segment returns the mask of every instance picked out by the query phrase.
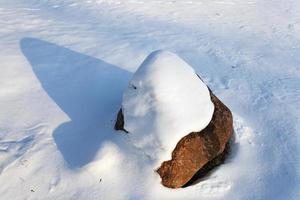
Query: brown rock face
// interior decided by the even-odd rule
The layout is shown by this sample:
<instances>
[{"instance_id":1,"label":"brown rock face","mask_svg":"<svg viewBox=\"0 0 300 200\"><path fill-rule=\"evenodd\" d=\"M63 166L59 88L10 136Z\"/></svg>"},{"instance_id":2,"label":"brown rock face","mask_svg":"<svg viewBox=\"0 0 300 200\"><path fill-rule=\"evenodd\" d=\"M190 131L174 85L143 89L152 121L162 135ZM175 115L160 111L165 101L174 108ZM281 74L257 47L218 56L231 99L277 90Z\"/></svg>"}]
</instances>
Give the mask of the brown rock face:
<instances>
[{"instance_id":1,"label":"brown rock face","mask_svg":"<svg viewBox=\"0 0 300 200\"><path fill-rule=\"evenodd\" d=\"M229 109L210 91L211 100L214 104L215 108L212 119L208 126L200 132L193 132L188 134L179 141L172 153L172 159L168 161L164 161L157 171L160 176L161 176L163 185L170 188L175 188L184 187L190 184L195 179L203 176L210 170L223 162L227 151L229 147L229 141L233 133L233 122L232 115ZM122 130L128 133L124 128L124 117L121 109L120 108L115 126L115 130Z\"/></svg>"},{"instance_id":2,"label":"brown rock face","mask_svg":"<svg viewBox=\"0 0 300 200\"><path fill-rule=\"evenodd\" d=\"M167 187L174 188L178 188L184 186L193 178L196 173L204 167L208 168L208 170L214 166L211 165L217 165L219 164L218 160L222 159L224 156L223 152L233 133L233 124L232 115L229 109L210 91L211 99L215 106L215 108L212 119L208 126L200 132L193 132L180 139L172 153L172 159L168 161L164 161L157 171L162 179L162 184Z\"/></svg>"}]
</instances>

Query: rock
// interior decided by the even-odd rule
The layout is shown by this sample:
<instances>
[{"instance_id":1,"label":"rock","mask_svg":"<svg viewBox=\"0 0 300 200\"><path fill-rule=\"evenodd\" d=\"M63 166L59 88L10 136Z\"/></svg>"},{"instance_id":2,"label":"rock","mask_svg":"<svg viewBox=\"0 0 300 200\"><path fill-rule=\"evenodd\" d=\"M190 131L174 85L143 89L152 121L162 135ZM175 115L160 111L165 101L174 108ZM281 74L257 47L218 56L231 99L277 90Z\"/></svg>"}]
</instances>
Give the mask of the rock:
<instances>
[{"instance_id":1,"label":"rock","mask_svg":"<svg viewBox=\"0 0 300 200\"><path fill-rule=\"evenodd\" d=\"M167 187L174 188L184 187L204 166L208 169L201 171L199 178L205 174L214 167L218 165L223 161L226 151L225 147L229 145L229 141L233 133L233 121L231 111L210 91L212 101L215 106L215 108L212 120L206 128L199 132L193 132L187 135L180 140L173 151L171 160L163 162L157 171L162 179L162 184Z\"/></svg>"},{"instance_id":2,"label":"rock","mask_svg":"<svg viewBox=\"0 0 300 200\"><path fill-rule=\"evenodd\" d=\"M229 147L229 142L233 132L233 122L232 115L229 109L210 91L211 99L215 106L214 114L210 123L206 128L199 132L193 132L187 135L180 140L173 151L171 160L163 162L157 171L160 176L161 176L163 185L170 188L177 188L185 186L199 178L205 176L210 170L224 162L225 157ZM122 130L127 132L124 128L124 118L122 113L122 109L120 109L117 119L115 127L116 130Z\"/></svg>"},{"instance_id":3,"label":"rock","mask_svg":"<svg viewBox=\"0 0 300 200\"><path fill-rule=\"evenodd\" d=\"M123 94L122 107L118 113L115 129L127 132L132 144L157 163L162 163L157 172L161 176L163 185L167 187L174 188L182 187L187 185L201 174L205 174L208 170L221 163L224 158L224 152L226 144L228 143L233 131L231 112L209 89L199 76L195 73L194 69L183 60L173 53L164 51L155 51L148 56L135 73L132 78ZM152 168L157 168L156 163Z\"/></svg>"}]
</instances>

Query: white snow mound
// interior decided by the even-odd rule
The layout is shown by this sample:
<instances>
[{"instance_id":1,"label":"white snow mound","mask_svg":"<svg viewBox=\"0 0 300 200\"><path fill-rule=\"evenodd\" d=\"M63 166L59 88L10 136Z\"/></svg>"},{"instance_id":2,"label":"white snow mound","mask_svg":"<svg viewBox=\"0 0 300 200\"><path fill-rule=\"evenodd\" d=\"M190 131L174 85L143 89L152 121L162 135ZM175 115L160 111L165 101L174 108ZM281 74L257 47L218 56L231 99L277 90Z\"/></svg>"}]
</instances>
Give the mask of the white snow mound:
<instances>
[{"instance_id":1,"label":"white snow mound","mask_svg":"<svg viewBox=\"0 0 300 200\"><path fill-rule=\"evenodd\" d=\"M214 110L214 106L211 100L208 88L199 78L192 67L176 55L170 52L160 50L150 54L135 73L124 94L123 99L122 107L125 120L125 129L131 133L130 136L137 147L144 149L146 154L149 150L149 155L155 159L161 160L170 159L171 153L180 139L191 132L200 131L206 127L211 120ZM154 154L159 152L159 157Z\"/></svg>"}]
</instances>

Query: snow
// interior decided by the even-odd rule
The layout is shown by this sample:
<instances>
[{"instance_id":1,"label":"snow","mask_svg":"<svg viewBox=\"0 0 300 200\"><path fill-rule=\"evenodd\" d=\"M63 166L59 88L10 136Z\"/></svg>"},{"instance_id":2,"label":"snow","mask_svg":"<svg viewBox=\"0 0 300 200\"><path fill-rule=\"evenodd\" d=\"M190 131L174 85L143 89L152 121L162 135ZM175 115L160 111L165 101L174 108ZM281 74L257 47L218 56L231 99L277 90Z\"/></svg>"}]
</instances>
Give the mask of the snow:
<instances>
[{"instance_id":1,"label":"snow","mask_svg":"<svg viewBox=\"0 0 300 200\"><path fill-rule=\"evenodd\" d=\"M294 0L159 0L1 0L0 5L0 182L0 199L169 199L255 199L298 200L300 196L299 122L300 118L300 1ZM189 63L218 97L230 108L233 114L236 141L229 159L208 177L197 184L186 188L173 190L165 188L160 184L160 178L154 171L151 157L133 144L131 138L113 130L114 121L122 101L122 95L134 73L148 54L157 49L164 49L175 53Z\"/></svg>"},{"instance_id":2,"label":"snow","mask_svg":"<svg viewBox=\"0 0 300 200\"><path fill-rule=\"evenodd\" d=\"M134 145L142 149L150 156L159 160L159 164L166 160L171 159L171 153L180 139L192 132L200 131L206 127L211 120L214 110L214 106L211 100L209 91L207 87L199 78L193 69L184 61L176 55L170 52L160 50L151 53L140 66L133 76L123 96L122 108L125 120L125 124L124 128L129 132ZM154 151L158 155L152 155Z\"/></svg>"}]
</instances>

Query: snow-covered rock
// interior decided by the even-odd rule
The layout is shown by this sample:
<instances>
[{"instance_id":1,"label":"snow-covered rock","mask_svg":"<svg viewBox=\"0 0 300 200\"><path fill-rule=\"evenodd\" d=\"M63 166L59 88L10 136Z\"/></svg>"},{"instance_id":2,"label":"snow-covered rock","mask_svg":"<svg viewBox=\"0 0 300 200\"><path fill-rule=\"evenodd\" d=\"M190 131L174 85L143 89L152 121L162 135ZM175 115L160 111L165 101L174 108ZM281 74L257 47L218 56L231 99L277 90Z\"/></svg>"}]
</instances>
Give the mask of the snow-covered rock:
<instances>
[{"instance_id":1,"label":"snow-covered rock","mask_svg":"<svg viewBox=\"0 0 300 200\"><path fill-rule=\"evenodd\" d=\"M125 123L123 128L130 133L130 136L135 146L144 149L145 153L158 162L171 158L171 153L180 139L191 132L198 132L205 128L211 120L214 110L214 106L210 98L210 94L208 88L199 78L191 66L174 54L170 52L160 50L150 54L135 73L126 90L123 97L122 108Z\"/></svg>"},{"instance_id":2,"label":"snow-covered rock","mask_svg":"<svg viewBox=\"0 0 300 200\"><path fill-rule=\"evenodd\" d=\"M208 88L189 65L173 53L162 51L156 51L149 55L134 75L127 88L123 97L122 109L119 111L115 127L118 130L122 130L128 133L134 145L155 161L159 162L160 166L157 171L162 179L162 184L167 187L174 188L182 187L191 182L195 176L196 177L205 175L209 170L223 162L226 154L225 147L230 145L228 144L233 132L233 124L232 115L230 111Z\"/></svg>"}]
</instances>

